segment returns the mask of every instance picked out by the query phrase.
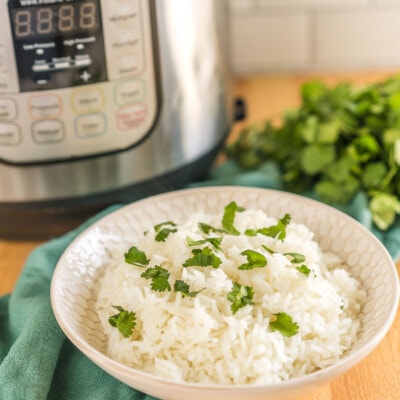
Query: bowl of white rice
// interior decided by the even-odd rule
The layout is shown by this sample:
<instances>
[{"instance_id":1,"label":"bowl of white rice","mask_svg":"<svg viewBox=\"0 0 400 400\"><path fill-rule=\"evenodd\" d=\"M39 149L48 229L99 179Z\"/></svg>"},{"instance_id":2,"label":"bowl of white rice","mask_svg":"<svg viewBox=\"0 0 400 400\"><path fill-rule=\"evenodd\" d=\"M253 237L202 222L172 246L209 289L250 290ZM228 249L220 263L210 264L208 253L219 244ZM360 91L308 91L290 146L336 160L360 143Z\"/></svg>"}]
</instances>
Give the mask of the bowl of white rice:
<instances>
[{"instance_id":1,"label":"bowl of white rice","mask_svg":"<svg viewBox=\"0 0 400 400\"><path fill-rule=\"evenodd\" d=\"M163 400L189 399L194 400L252 400L293 399L333 380L365 358L381 341L392 324L399 303L399 283L394 261L379 240L361 224L338 210L308 198L284 192L257 188L225 186L187 189L154 196L123 207L97 221L77 237L66 250L56 266L51 285L51 302L56 319L66 335L88 358L111 375L131 387Z\"/></svg>"}]
</instances>

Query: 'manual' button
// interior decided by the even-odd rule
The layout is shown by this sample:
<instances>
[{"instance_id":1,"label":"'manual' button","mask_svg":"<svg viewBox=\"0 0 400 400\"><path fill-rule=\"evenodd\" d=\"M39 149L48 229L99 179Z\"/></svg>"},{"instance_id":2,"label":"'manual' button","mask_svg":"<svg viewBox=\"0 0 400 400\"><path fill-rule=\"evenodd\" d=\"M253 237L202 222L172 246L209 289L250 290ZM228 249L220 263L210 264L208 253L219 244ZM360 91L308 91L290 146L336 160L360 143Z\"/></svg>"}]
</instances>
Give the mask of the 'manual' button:
<instances>
[{"instance_id":1,"label":"'manual' button","mask_svg":"<svg viewBox=\"0 0 400 400\"><path fill-rule=\"evenodd\" d=\"M64 127L61 121L57 120L46 120L44 121L39 121L34 123L32 127L32 131L33 137L36 142L40 144L46 144L59 142L63 140L64 136Z\"/></svg>"}]
</instances>

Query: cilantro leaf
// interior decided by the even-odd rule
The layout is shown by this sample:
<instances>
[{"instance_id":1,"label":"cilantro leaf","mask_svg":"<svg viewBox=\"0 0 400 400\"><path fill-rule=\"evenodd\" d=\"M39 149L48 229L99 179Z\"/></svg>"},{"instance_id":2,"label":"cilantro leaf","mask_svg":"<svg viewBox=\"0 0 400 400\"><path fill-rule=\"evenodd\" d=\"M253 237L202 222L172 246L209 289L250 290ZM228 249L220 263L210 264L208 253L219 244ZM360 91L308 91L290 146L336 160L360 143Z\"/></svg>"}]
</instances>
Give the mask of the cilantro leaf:
<instances>
[{"instance_id":1,"label":"cilantro leaf","mask_svg":"<svg viewBox=\"0 0 400 400\"><path fill-rule=\"evenodd\" d=\"M241 285L236 282L233 282L233 286L232 290L228 293L227 297L230 302L231 300L231 309L234 315L240 308L246 307L244 306L253 304L252 300L254 295L253 288L249 286L245 286Z\"/></svg>"},{"instance_id":2,"label":"cilantro leaf","mask_svg":"<svg viewBox=\"0 0 400 400\"><path fill-rule=\"evenodd\" d=\"M270 321L269 325L272 331L277 331L281 333L284 337L290 337L298 333L299 328L297 323L292 321L292 317L284 312L274 314Z\"/></svg>"},{"instance_id":3,"label":"cilantro leaf","mask_svg":"<svg viewBox=\"0 0 400 400\"><path fill-rule=\"evenodd\" d=\"M371 210L373 220L379 229L386 230L391 225L392 225L396 217L396 215L400 215L400 199L393 195L385 193L378 193L380 192L374 194L371 200L370 205L370 212Z\"/></svg>"},{"instance_id":4,"label":"cilantro leaf","mask_svg":"<svg viewBox=\"0 0 400 400\"><path fill-rule=\"evenodd\" d=\"M136 313L128 311L124 309L120 306L113 306L119 313L112 315L108 320L110 325L117 328L122 335L126 338L130 337L134 328L136 325Z\"/></svg>"},{"instance_id":5,"label":"cilantro leaf","mask_svg":"<svg viewBox=\"0 0 400 400\"><path fill-rule=\"evenodd\" d=\"M336 156L335 151L335 147L332 145L309 145L301 150L301 167L304 172L310 175L315 175L320 172L335 160Z\"/></svg>"},{"instance_id":6,"label":"cilantro leaf","mask_svg":"<svg viewBox=\"0 0 400 400\"><path fill-rule=\"evenodd\" d=\"M234 201L225 206L224 213L222 221L222 225L224 229L228 234L235 235L239 235L240 233L234 226L234 221L236 214L236 212L240 212L244 211L244 208L240 207Z\"/></svg>"},{"instance_id":7,"label":"cilantro leaf","mask_svg":"<svg viewBox=\"0 0 400 400\"><path fill-rule=\"evenodd\" d=\"M286 235L286 228L289 224L291 220L291 216L289 214L285 214L278 222L277 224L269 227L257 229L248 229L245 231L245 235L250 236L255 236L258 234L260 234L271 237L278 237L278 239L282 241L285 239Z\"/></svg>"},{"instance_id":8,"label":"cilantro leaf","mask_svg":"<svg viewBox=\"0 0 400 400\"><path fill-rule=\"evenodd\" d=\"M384 162L375 162L368 164L365 168L362 178L362 183L367 189L371 189L378 188L384 179L388 172L387 168Z\"/></svg>"},{"instance_id":9,"label":"cilantro leaf","mask_svg":"<svg viewBox=\"0 0 400 400\"><path fill-rule=\"evenodd\" d=\"M267 261L266 257L262 254L258 252L251 250L246 250L242 252L239 254L246 256L248 262L239 266L239 270L249 270L257 268L262 268L266 266L267 265Z\"/></svg>"},{"instance_id":10,"label":"cilantro leaf","mask_svg":"<svg viewBox=\"0 0 400 400\"><path fill-rule=\"evenodd\" d=\"M159 266L155 266L147 269L141 274L141 277L152 280L151 287L154 291L163 292L167 290L170 291L171 287L168 281L170 274L167 270Z\"/></svg>"},{"instance_id":11,"label":"cilantro leaf","mask_svg":"<svg viewBox=\"0 0 400 400\"><path fill-rule=\"evenodd\" d=\"M294 252L287 252L289 253L284 253L283 255L287 256L290 260L291 263L301 263L305 261L305 256L302 254Z\"/></svg>"},{"instance_id":12,"label":"cilantro leaf","mask_svg":"<svg viewBox=\"0 0 400 400\"><path fill-rule=\"evenodd\" d=\"M309 267L304 264L300 266L297 266L296 268L297 270L308 277L311 271Z\"/></svg>"},{"instance_id":13,"label":"cilantro leaf","mask_svg":"<svg viewBox=\"0 0 400 400\"><path fill-rule=\"evenodd\" d=\"M193 257L188 259L184 262L183 267L197 266L204 267L211 266L214 268L218 268L222 261L219 257L215 255L209 247L206 247L202 249L193 249L192 251Z\"/></svg>"},{"instance_id":14,"label":"cilantro leaf","mask_svg":"<svg viewBox=\"0 0 400 400\"><path fill-rule=\"evenodd\" d=\"M181 292L184 297L194 297L204 289L197 291L190 291L190 289L189 285L185 282L181 280L176 280L174 284L174 291L177 292Z\"/></svg>"},{"instance_id":15,"label":"cilantro leaf","mask_svg":"<svg viewBox=\"0 0 400 400\"><path fill-rule=\"evenodd\" d=\"M135 246L132 246L124 255L126 263L142 267L145 266L149 264L149 260L144 252L140 250Z\"/></svg>"},{"instance_id":16,"label":"cilantro leaf","mask_svg":"<svg viewBox=\"0 0 400 400\"><path fill-rule=\"evenodd\" d=\"M263 248L272 255L273 254L277 253L276 252L265 245L262 245Z\"/></svg>"},{"instance_id":17,"label":"cilantro leaf","mask_svg":"<svg viewBox=\"0 0 400 400\"><path fill-rule=\"evenodd\" d=\"M210 243L216 250L221 250L220 244L221 246L222 238L220 237L216 237L208 238L196 241L187 236L187 242L189 246L194 246L201 245L206 243Z\"/></svg>"},{"instance_id":18,"label":"cilantro leaf","mask_svg":"<svg viewBox=\"0 0 400 400\"><path fill-rule=\"evenodd\" d=\"M216 228L208 224L199 222L201 223L198 224L199 228L203 233L208 234L211 232L220 233L226 233L226 231L225 230Z\"/></svg>"},{"instance_id":19,"label":"cilantro leaf","mask_svg":"<svg viewBox=\"0 0 400 400\"><path fill-rule=\"evenodd\" d=\"M156 233L155 240L159 242L164 242L169 235L169 234L177 232L177 228L173 228L165 227L166 225L169 226L176 227L176 224L171 221L167 221L154 226L154 229Z\"/></svg>"}]
</instances>

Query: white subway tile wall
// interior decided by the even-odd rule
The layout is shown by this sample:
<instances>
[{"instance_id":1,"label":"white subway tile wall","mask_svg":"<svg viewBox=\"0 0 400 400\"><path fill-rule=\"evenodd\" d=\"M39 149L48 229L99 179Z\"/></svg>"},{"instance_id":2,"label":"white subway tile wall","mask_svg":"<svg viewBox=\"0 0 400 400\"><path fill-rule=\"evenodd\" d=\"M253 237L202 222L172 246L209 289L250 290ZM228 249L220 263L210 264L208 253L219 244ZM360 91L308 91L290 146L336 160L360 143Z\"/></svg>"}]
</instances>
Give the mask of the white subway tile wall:
<instances>
[{"instance_id":1,"label":"white subway tile wall","mask_svg":"<svg viewBox=\"0 0 400 400\"><path fill-rule=\"evenodd\" d=\"M309 51L309 43L308 39L309 31L309 15L298 13L294 14L270 15L239 17L234 20L235 27L232 31L231 39L234 44L232 50L232 55L236 71L243 71L250 70L255 71L262 67L268 69L280 69L283 65L286 68L296 68L307 65Z\"/></svg>"},{"instance_id":2,"label":"white subway tile wall","mask_svg":"<svg viewBox=\"0 0 400 400\"><path fill-rule=\"evenodd\" d=\"M400 68L400 0L228 0L230 11L231 61L233 72L239 75L270 72L274 73L295 71L314 72L328 70L383 68Z\"/></svg>"}]
</instances>

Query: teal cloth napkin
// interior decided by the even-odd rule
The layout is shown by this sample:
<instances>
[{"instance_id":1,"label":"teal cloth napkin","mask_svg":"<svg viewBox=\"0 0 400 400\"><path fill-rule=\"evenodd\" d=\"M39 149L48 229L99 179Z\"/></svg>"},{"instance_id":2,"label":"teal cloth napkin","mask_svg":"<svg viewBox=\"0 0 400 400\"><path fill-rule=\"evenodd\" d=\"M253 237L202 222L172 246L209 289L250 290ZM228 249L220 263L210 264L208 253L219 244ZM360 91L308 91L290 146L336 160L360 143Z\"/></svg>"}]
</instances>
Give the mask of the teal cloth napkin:
<instances>
[{"instance_id":1,"label":"teal cloth napkin","mask_svg":"<svg viewBox=\"0 0 400 400\"><path fill-rule=\"evenodd\" d=\"M15 288L11 294L0 298L0 400L82 400L154 400L154 398L134 390L116 380L101 370L76 349L61 331L53 315L50 303L50 285L53 271L60 256L73 239L87 227L102 217L121 206L117 205L108 208L88 221L78 228L35 249L27 259ZM265 163L255 170L245 172L231 160L211 172L208 180L191 184L190 187L221 185L253 186L282 190L279 168L272 163ZM394 259L400 257L400 222L386 232L380 232L374 229L366 204L366 197L360 193L342 210L357 219L377 235L387 248ZM315 197L310 193L305 196Z\"/></svg>"}]
</instances>

